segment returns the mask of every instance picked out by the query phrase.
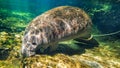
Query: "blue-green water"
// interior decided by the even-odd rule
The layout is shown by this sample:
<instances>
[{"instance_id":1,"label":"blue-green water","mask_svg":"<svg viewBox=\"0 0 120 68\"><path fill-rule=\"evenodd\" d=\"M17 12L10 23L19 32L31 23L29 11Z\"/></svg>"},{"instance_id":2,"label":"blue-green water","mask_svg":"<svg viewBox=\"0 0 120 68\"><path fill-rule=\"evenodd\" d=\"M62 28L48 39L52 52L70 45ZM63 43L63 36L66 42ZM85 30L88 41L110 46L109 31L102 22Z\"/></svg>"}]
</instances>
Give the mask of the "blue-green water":
<instances>
[{"instance_id":1,"label":"blue-green water","mask_svg":"<svg viewBox=\"0 0 120 68\"><path fill-rule=\"evenodd\" d=\"M12 52L16 51L15 54L11 54L9 55L11 56L15 56L13 57L17 58L20 56L17 54L16 56L16 53L19 53L18 50L20 49L21 43L21 36L23 36L24 31L26 27L32 19L41 14L53 8L60 6L73 6L78 7L84 10L91 18L93 23L93 27L92 34L96 35L107 34L117 32L117 34L114 34L109 36L95 37L100 43L102 42L108 47L108 51L110 51L114 53L114 56L120 58L117 56L120 56L120 52L119 47L120 49L120 43L117 42L120 42L120 33L118 33L120 30L120 0L0 0L0 60L4 60L7 58L11 59L11 57L10 58L7 50L6 52L6 48L8 48L14 51L9 51ZM5 54L7 54L7 56L5 58L3 53L4 48L5 50ZM6 62L0 62L0 68L2 64ZM101 46L105 46L103 45L101 44ZM97 49L96 51L98 51ZM7 64L9 64L8 62ZM18 65L19 67L19 64Z\"/></svg>"},{"instance_id":2,"label":"blue-green water","mask_svg":"<svg viewBox=\"0 0 120 68\"><path fill-rule=\"evenodd\" d=\"M120 1L118 0L103 0L105 1L95 0L97 1L92 0L88 1L90 0L62 0L55 1L57 0L46 0L42 1L36 0L32 1L34 0L23 0L25 1L19 0L20 1L16 0L0 0L0 19L4 20L7 19L5 18L10 19L15 18L20 20L16 20L19 21L23 21L20 23L24 24L28 23L35 17L46 11L58 6L64 6L66 5L79 7L86 11L91 17L93 21L93 22L101 32L106 33L108 33L118 31L120 30L119 25L120 27L119 21L120 23L120 11L119 13L120 9ZM17 22L14 21L10 23L13 23L11 24L10 24L8 20L7 23L7 24L11 25L12 27L12 25L16 25ZM2 29L0 31L4 30L5 27L7 29L5 25L3 25L5 24L1 25L0 26ZM20 30L18 29L18 31L22 31ZM10 18L11 16L12 18ZM16 19L12 19L14 20ZM4 29L3 27L4 26Z\"/></svg>"}]
</instances>

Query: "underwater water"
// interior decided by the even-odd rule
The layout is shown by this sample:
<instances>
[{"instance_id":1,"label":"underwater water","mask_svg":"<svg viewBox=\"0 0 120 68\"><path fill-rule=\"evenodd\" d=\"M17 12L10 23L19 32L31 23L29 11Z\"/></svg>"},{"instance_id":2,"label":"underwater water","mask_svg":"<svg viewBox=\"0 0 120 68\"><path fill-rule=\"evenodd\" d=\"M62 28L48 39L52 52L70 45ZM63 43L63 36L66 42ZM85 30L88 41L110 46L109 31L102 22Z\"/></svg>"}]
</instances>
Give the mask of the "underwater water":
<instances>
[{"instance_id":1,"label":"underwater water","mask_svg":"<svg viewBox=\"0 0 120 68\"><path fill-rule=\"evenodd\" d=\"M120 0L0 0L0 68L119 68L120 66L120 18ZM92 34L95 39L99 42L99 46L97 47L77 44L75 43L81 43L74 40L67 41L59 43L60 47L58 48L59 50L54 54L41 54L31 57L25 58L21 58L20 50L21 48L22 43L22 39L25 29L29 23L31 21L37 16L53 8L60 6L73 6L78 7L82 9L89 15L92 20L93 25L92 30Z\"/></svg>"}]
</instances>

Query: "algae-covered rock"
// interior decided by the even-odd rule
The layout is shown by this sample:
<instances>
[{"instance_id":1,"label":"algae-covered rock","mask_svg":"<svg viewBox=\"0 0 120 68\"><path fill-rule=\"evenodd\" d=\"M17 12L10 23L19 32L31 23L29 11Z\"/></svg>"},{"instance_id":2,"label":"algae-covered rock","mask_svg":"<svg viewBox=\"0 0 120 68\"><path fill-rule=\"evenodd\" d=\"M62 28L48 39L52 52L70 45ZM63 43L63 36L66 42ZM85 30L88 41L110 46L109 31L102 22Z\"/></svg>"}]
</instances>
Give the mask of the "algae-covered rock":
<instances>
[{"instance_id":1,"label":"algae-covered rock","mask_svg":"<svg viewBox=\"0 0 120 68\"><path fill-rule=\"evenodd\" d=\"M22 64L23 68L50 68L48 67L53 68L118 68L120 65L120 63L119 62L112 59L107 59L109 58L103 57L103 58L99 56L95 56L88 54L78 55L70 56L62 54L57 54L53 56L43 55L35 55L37 56L27 58L23 60Z\"/></svg>"},{"instance_id":2,"label":"algae-covered rock","mask_svg":"<svg viewBox=\"0 0 120 68\"><path fill-rule=\"evenodd\" d=\"M0 60L4 60L8 58L9 57L11 56L9 55L14 56L10 54L13 50L14 51L13 55L14 54L20 50L21 42L20 38L21 40L21 35L16 33L9 33L2 31L4 32L0 32L0 53L1 57L0 55Z\"/></svg>"},{"instance_id":3,"label":"algae-covered rock","mask_svg":"<svg viewBox=\"0 0 120 68\"><path fill-rule=\"evenodd\" d=\"M62 54L58 54L52 57L52 56L43 55L41 56L36 56L27 58L22 62L26 62L23 64L24 67L29 68L29 67L34 68L50 68L48 67L53 68L80 68L85 67L86 68L90 68L90 66L81 62L78 60L74 58L72 58L66 55Z\"/></svg>"},{"instance_id":4,"label":"algae-covered rock","mask_svg":"<svg viewBox=\"0 0 120 68\"><path fill-rule=\"evenodd\" d=\"M67 47L63 46L64 45L60 45L63 49L62 55L61 53L57 53L53 55L44 54L40 54L32 57L26 58L21 58L19 52L20 54L21 44L21 34L15 33L14 34L12 33L1 32L1 40L5 40L3 39L6 38L9 34L9 37L13 38L15 38L11 40L14 41L15 41L10 44L6 43L7 44L9 44L3 48L7 48L8 46L8 45L13 47L10 48L10 49L9 53L5 53L6 51L4 53L0 53L0 61L0 68L31 68L29 67L34 68L119 68L120 66L120 57L119 57L120 55L119 50L120 52L119 47L120 49L119 45L119 43L120 45L119 40L114 42L110 42L102 43L101 44L99 47L92 49L88 49L84 51L86 52L80 52L84 50L79 50L79 47L70 45L74 42L67 42L67 41L63 43L60 44L67 44ZM7 38L6 40L7 42L10 38ZM73 46L73 50L71 49ZM4 55L8 55L7 57ZM4 43L1 42L1 44L2 44ZM71 47L68 48L68 46L69 46ZM5 57L3 58L1 58L1 57ZM71 54L68 53L70 52ZM80 54L83 53L85 54ZM60 47L59 49L61 49ZM0 46L3 46L1 45Z\"/></svg>"}]
</instances>

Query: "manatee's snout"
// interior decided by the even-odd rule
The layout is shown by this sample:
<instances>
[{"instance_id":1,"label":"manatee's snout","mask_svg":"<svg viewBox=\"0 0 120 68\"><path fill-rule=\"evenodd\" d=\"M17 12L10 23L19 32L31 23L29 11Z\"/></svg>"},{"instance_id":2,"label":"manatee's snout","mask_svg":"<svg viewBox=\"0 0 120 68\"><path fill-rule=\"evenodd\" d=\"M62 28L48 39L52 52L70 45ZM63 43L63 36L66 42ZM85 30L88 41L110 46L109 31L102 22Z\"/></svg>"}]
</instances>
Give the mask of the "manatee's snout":
<instances>
[{"instance_id":1,"label":"manatee's snout","mask_svg":"<svg viewBox=\"0 0 120 68\"><path fill-rule=\"evenodd\" d=\"M26 45L22 45L21 53L23 57L27 57L35 55L35 51L30 50L31 47L26 47Z\"/></svg>"},{"instance_id":2,"label":"manatee's snout","mask_svg":"<svg viewBox=\"0 0 120 68\"><path fill-rule=\"evenodd\" d=\"M27 51L25 47L25 46L22 45L22 47L21 52L22 56L26 57L27 55Z\"/></svg>"}]
</instances>

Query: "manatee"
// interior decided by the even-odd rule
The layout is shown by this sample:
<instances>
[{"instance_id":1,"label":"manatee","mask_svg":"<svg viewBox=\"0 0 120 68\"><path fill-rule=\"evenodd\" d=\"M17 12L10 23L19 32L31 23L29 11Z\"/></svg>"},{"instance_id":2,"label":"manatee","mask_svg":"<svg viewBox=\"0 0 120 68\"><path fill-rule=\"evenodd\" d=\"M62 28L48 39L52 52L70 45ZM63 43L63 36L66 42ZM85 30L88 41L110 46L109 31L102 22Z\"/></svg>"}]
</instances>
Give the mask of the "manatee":
<instances>
[{"instance_id":1,"label":"manatee","mask_svg":"<svg viewBox=\"0 0 120 68\"><path fill-rule=\"evenodd\" d=\"M49 10L46 12L40 15L33 19L27 27L26 27L24 35L22 41L22 45L21 52L23 56L33 56L35 55L37 50L40 50L41 53L44 53L46 49L50 49L47 51L50 52L55 51L58 46L58 42L59 42L72 39L76 39L78 38L86 40L87 39L91 40L91 32L92 22L90 18L86 12L81 9L77 7L67 6L61 6L59 7L54 8L50 10Z\"/></svg>"}]
</instances>

